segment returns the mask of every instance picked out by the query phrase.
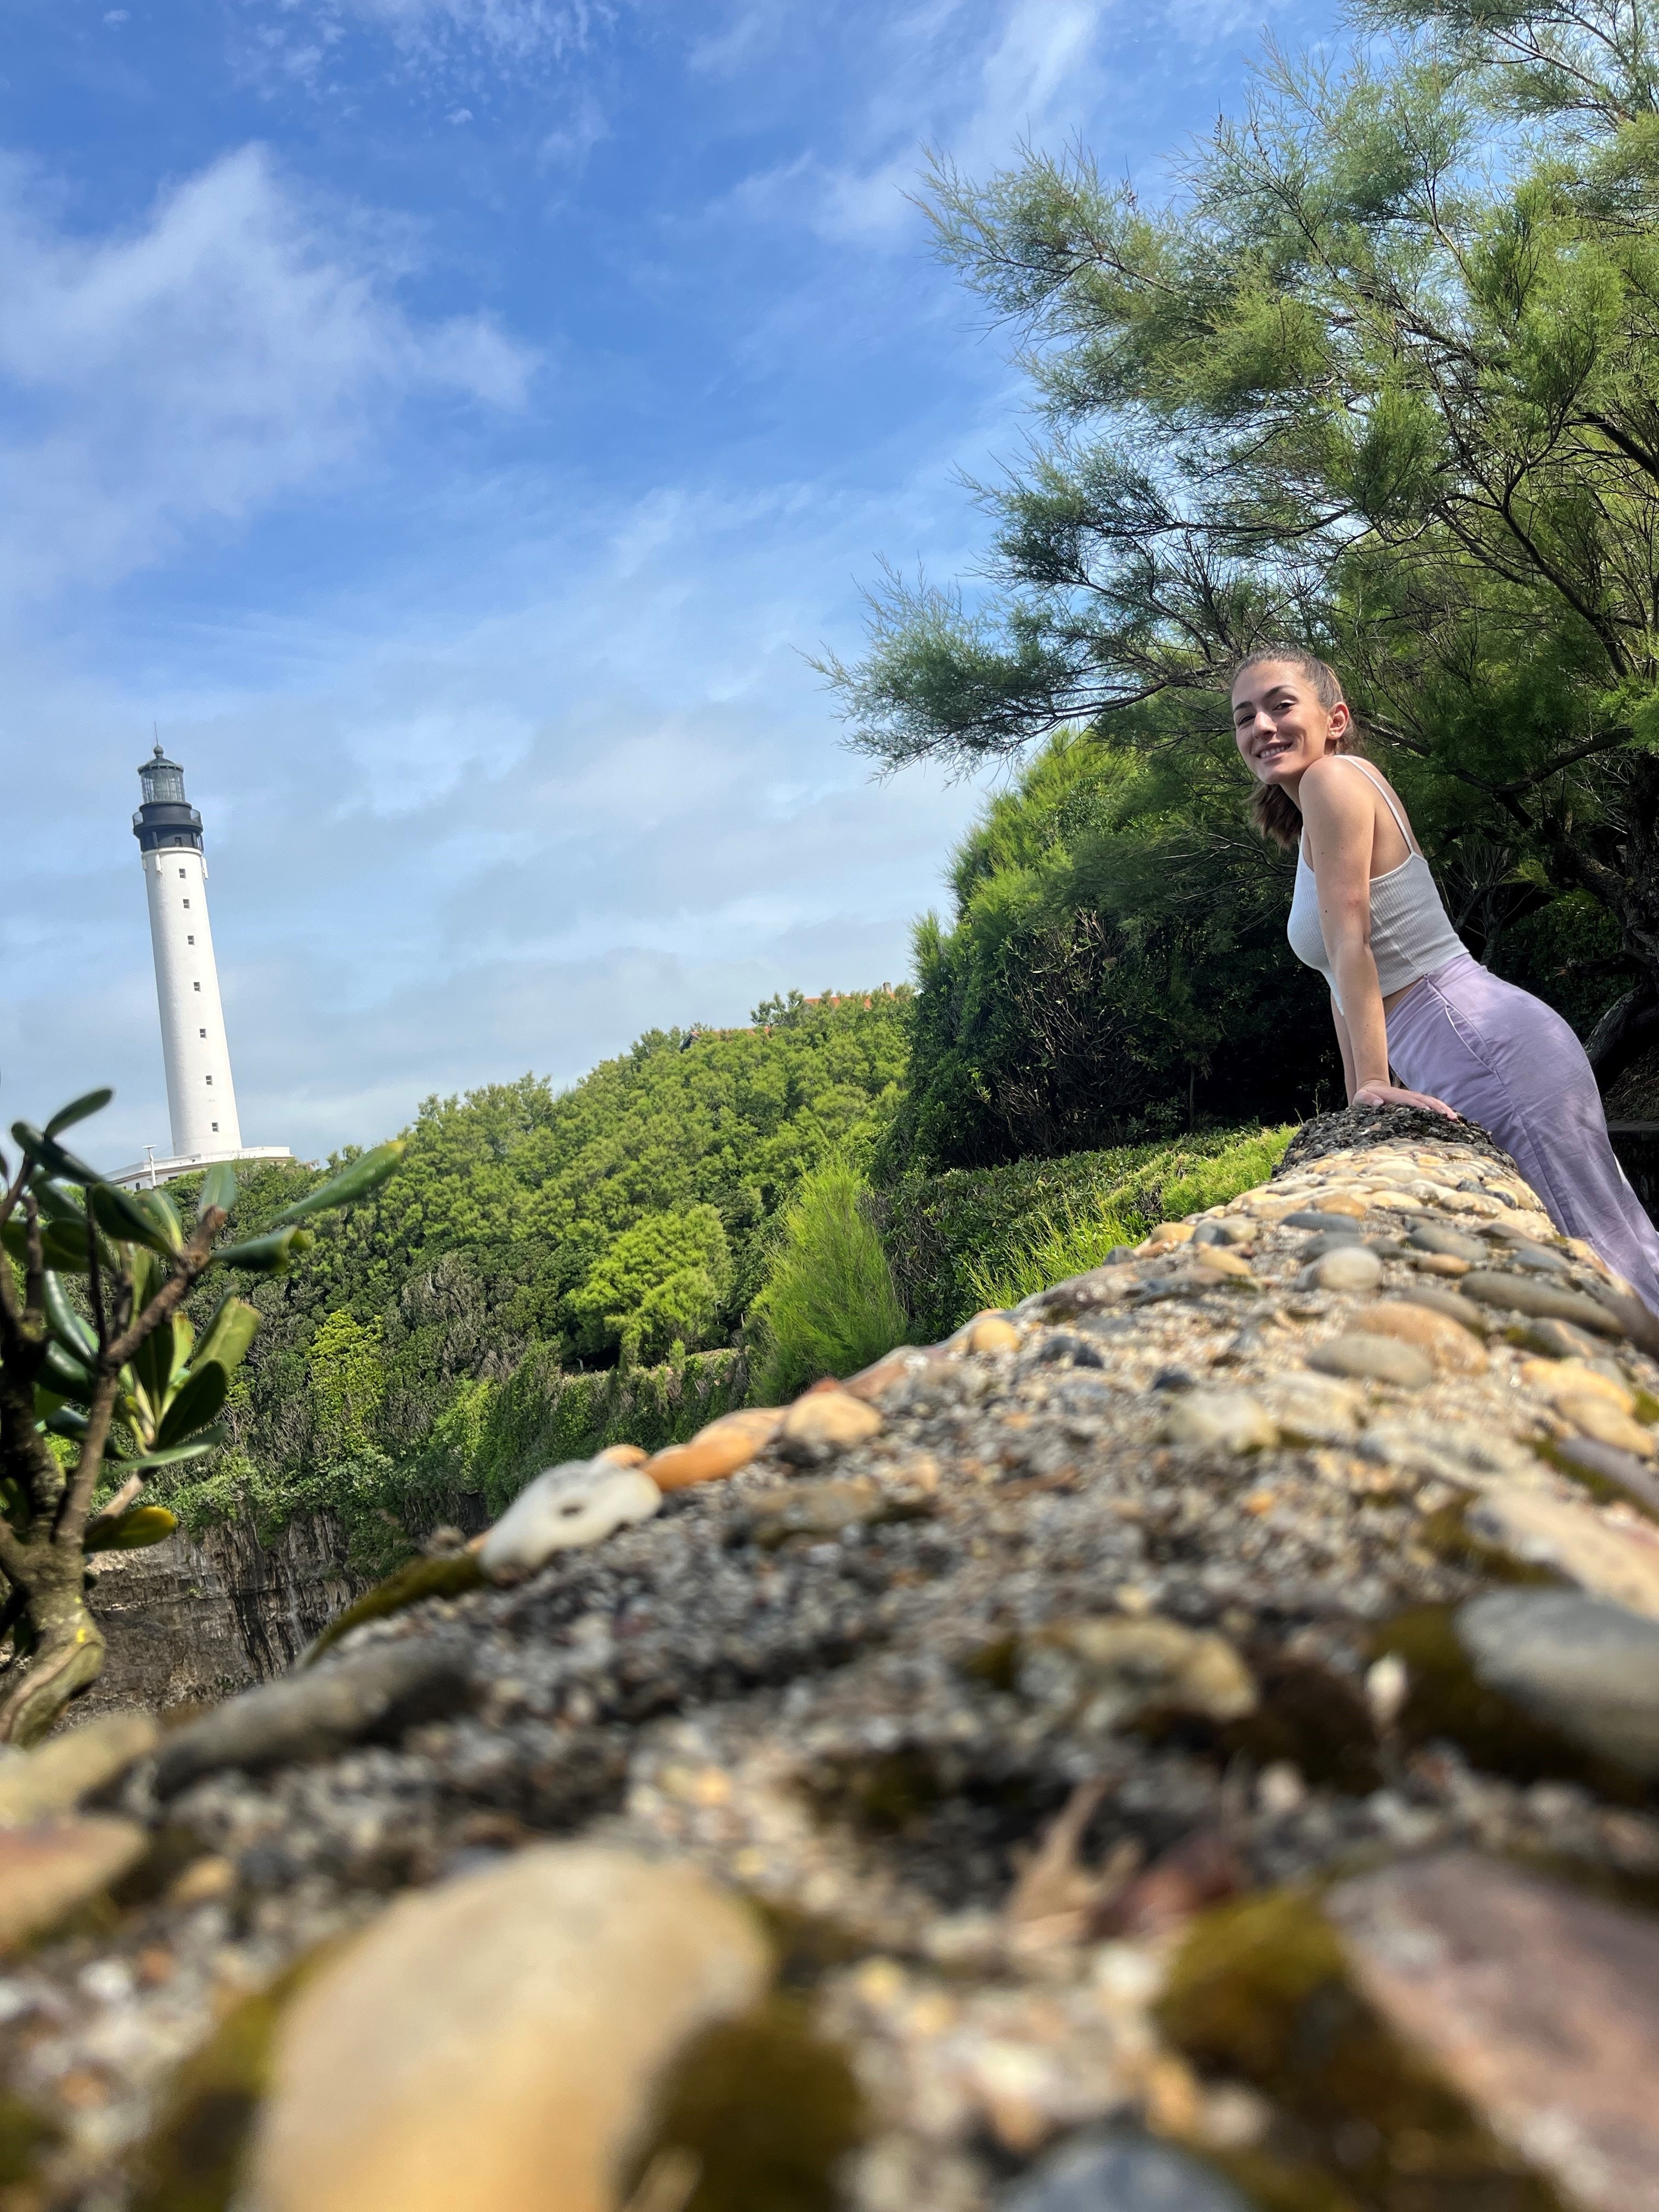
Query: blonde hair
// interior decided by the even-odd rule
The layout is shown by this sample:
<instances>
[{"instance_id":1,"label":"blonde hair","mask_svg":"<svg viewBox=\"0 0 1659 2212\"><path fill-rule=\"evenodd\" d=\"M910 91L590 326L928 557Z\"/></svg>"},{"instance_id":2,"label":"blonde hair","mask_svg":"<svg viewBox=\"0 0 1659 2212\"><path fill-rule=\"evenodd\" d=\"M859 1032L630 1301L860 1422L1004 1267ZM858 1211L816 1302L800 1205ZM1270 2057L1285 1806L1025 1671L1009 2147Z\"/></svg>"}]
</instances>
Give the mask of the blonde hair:
<instances>
[{"instance_id":1,"label":"blonde hair","mask_svg":"<svg viewBox=\"0 0 1659 2212\"><path fill-rule=\"evenodd\" d=\"M1267 662L1285 662L1299 669L1328 712L1346 702L1340 678L1333 666L1304 648L1292 644L1270 643L1255 650L1236 663L1230 679L1230 690L1248 671ZM1285 849L1294 849L1299 842L1303 826L1301 812L1293 798L1279 786L1259 785L1249 799L1248 813L1257 831ZM1351 711L1347 729L1330 741L1329 750L1342 754L1364 754L1364 744Z\"/></svg>"}]
</instances>

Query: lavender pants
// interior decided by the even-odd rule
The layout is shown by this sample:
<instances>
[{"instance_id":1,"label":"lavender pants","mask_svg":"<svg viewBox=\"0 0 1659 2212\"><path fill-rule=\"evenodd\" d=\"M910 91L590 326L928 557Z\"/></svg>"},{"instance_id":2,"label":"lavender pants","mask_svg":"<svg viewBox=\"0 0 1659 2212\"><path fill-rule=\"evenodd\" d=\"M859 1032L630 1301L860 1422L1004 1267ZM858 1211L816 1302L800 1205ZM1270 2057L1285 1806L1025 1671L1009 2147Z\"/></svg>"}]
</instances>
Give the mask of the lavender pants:
<instances>
[{"instance_id":1,"label":"lavender pants","mask_svg":"<svg viewBox=\"0 0 1659 2212\"><path fill-rule=\"evenodd\" d=\"M1482 1125L1511 1156L1560 1229L1589 1243L1650 1308L1659 1312L1659 1238L1612 1151L1596 1081L1577 1036L1565 1020L1537 998L1496 977L1464 953L1418 981L1387 1016L1390 1066L1403 1085L1438 1097L1461 1115Z\"/></svg>"}]
</instances>

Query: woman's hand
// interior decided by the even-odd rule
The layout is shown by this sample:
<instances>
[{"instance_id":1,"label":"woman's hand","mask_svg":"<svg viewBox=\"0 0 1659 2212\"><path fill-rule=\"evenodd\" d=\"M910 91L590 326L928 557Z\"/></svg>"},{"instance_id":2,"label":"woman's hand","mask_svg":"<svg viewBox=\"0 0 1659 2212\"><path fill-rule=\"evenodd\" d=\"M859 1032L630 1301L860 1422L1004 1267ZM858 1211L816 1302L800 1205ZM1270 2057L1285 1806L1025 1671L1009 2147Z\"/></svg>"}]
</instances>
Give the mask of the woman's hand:
<instances>
[{"instance_id":1,"label":"woman's hand","mask_svg":"<svg viewBox=\"0 0 1659 2212\"><path fill-rule=\"evenodd\" d=\"M1438 1097L1378 1081L1372 1081L1363 1085L1355 1091L1350 1103L1354 1106L1407 1106L1432 1111L1454 1121L1462 1119L1455 1110Z\"/></svg>"}]
</instances>

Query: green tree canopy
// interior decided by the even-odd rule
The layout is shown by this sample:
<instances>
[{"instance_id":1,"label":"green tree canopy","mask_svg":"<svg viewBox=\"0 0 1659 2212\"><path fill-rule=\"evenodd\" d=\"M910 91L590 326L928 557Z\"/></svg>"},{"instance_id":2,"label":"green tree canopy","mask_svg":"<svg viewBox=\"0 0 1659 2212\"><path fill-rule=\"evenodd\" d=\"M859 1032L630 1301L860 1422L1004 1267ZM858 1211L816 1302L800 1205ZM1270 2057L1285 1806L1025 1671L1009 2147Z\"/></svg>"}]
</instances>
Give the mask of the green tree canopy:
<instances>
[{"instance_id":1,"label":"green tree canopy","mask_svg":"<svg viewBox=\"0 0 1659 2212\"><path fill-rule=\"evenodd\" d=\"M712 1332L732 1276L731 1255L721 1218L714 1206L702 1203L678 1211L647 1213L613 1240L568 1301L580 1350L594 1352L617 1347L630 1362L660 1356L678 1340L685 1348L698 1348Z\"/></svg>"},{"instance_id":2,"label":"green tree canopy","mask_svg":"<svg viewBox=\"0 0 1659 2212\"><path fill-rule=\"evenodd\" d=\"M448 1455L445 1439L477 1417L479 1384L501 1384L532 1356L555 1370L599 1367L733 1341L766 1270L772 1222L809 1170L833 1152L866 1163L899 1098L908 1057L908 988L769 1001L745 1030L653 1032L563 1092L533 1077L422 1105L396 1172L369 1207L322 1219L305 1274L245 1286L264 1322L226 1415L234 1449L258 1464L264 1482L298 1496L329 1469L384 1457L407 1469ZM313 1180L309 1171L275 1166L249 1172L238 1218L255 1231Z\"/></svg>"},{"instance_id":3,"label":"green tree canopy","mask_svg":"<svg viewBox=\"0 0 1659 2212\"><path fill-rule=\"evenodd\" d=\"M1247 831L1237 807L1230 738L1173 750L1140 750L1060 731L1039 750L1014 788L995 798L955 856L951 927L928 915L916 932L917 997L909 1089L884 1141L885 1163L908 1169L987 1165L1030 1156L1052 1157L1188 1128L1200 1117L1279 1119L1340 1086L1328 1024L1310 1019L1317 1000L1284 940L1291 866Z\"/></svg>"}]
</instances>

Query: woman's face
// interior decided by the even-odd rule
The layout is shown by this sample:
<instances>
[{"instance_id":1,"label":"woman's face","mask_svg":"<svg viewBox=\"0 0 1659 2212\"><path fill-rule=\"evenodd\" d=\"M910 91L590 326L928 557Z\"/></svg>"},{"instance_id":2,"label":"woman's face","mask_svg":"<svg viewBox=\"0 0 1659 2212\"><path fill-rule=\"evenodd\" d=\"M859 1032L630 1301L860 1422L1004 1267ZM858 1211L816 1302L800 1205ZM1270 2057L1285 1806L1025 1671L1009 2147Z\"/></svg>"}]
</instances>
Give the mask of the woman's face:
<instances>
[{"instance_id":1,"label":"woman's face","mask_svg":"<svg viewBox=\"0 0 1659 2212\"><path fill-rule=\"evenodd\" d=\"M1259 781L1295 787L1305 769L1326 753L1349 725L1349 711L1344 702L1328 709L1320 701L1310 679L1295 662L1263 661L1244 670L1232 689L1232 708L1236 740L1243 758Z\"/></svg>"}]
</instances>

